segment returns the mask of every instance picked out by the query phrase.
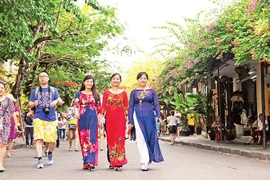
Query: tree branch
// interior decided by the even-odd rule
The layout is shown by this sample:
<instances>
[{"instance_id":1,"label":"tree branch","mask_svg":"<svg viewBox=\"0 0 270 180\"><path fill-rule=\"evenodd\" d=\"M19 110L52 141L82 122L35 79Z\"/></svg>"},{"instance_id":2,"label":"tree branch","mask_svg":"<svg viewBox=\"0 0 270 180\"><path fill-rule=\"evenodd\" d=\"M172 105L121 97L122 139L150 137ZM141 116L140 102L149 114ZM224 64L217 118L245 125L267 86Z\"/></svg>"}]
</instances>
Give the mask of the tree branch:
<instances>
[{"instance_id":1,"label":"tree branch","mask_svg":"<svg viewBox=\"0 0 270 180\"><path fill-rule=\"evenodd\" d=\"M68 27L64 30L62 31L64 32L68 31L72 25L73 23L71 20L69 27Z\"/></svg>"},{"instance_id":2,"label":"tree branch","mask_svg":"<svg viewBox=\"0 0 270 180\"><path fill-rule=\"evenodd\" d=\"M52 36L50 36L42 37L38 39L34 42L34 46L27 49L27 52L31 52L30 51L37 48L41 46L41 42L42 44L43 42L55 39L61 39L67 36L72 35L80 35L80 33L78 32L68 32L58 37Z\"/></svg>"},{"instance_id":3,"label":"tree branch","mask_svg":"<svg viewBox=\"0 0 270 180\"><path fill-rule=\"evenodd\" d=\"M62 0L60 2L60 4L59 9L56 21L56 23L55 28L56 26L57 28L58 24L60 17L60 13L62 5Z\"/></svg>"},{"instance_id":4,"label":"tree branch","mask_svg":"<svg viewBox=\"0 0 270 180\"><path fill-rule=\"evenodd\" d=\"M38 32L39 32L42 25L41 21L40 23L39 21L38 24L35 30L34 29L33 40L35 40L38 34Z\"/></svg>"}]
</instances>

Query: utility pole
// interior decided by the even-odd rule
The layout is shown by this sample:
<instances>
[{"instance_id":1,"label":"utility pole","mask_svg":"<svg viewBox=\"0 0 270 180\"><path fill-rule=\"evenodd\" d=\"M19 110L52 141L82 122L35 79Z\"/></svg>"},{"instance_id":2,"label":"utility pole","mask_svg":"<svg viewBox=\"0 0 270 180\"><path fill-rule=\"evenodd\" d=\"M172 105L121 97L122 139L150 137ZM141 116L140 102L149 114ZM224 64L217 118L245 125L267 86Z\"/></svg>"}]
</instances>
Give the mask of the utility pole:
<instances>
[{"instance_id":1,"label":"utility pole","mask_svg":"<svg viewBox=\"0 0 270 180\"><path fill-rule=\"evenodd\" d=\"M262 116L263 126L263 149L267 149L266 134L266 128L265 124L266 126L265 121L266 118L265 113L265 81L264 64L266 62L261 62L261 85L262 83L261 90L261 94L262 108L262 112L263 118Z\"/></svg>"}]
</instances>

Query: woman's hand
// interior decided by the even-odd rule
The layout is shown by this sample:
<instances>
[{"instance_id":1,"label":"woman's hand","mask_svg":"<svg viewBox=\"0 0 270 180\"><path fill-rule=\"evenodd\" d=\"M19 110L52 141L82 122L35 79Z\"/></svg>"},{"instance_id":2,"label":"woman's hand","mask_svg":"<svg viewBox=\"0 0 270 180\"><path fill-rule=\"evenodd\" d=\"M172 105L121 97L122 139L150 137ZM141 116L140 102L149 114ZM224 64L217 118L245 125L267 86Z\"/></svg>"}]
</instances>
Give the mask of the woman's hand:
<instances>
[{"instance_id":1,"label":"woman's hand","mask_svg":"<svg viewBox=\"0 0 270 180\"><path fill-rule=\"evenodd\" d=\"M132 129L134 125L133 124L129 124L128 127L130 129Z\"/></svg>"},{"instance_id":2,"label":"woman's hand","mask_svg":"<svg viewBox=\"0 0 270 180\"><path fill-rule=\"evenodd\" d=\"M98 123L99 128L102 129L103 129L103 125L102 121L99 120Z\"/></svg>"},{"instance_id":3,"label":"woman's hand","mask_svg":"<svg viewBox=\"0 0 270 180\"><path fill-rule=\"evenodd\" d=\"M14 127L14 132L17 133L18 131L18 127L16 123Z\"/></svg>"},{"instance_id":4,"label":"woman's hand","mask_svg":"<svg viewBox=\"0 0 270 180\"><path fill-rule=\"evenodd\" d=\"M103 114L98 114L98 118L101 122L103 118Z\"/></svg>"}]
</instances>

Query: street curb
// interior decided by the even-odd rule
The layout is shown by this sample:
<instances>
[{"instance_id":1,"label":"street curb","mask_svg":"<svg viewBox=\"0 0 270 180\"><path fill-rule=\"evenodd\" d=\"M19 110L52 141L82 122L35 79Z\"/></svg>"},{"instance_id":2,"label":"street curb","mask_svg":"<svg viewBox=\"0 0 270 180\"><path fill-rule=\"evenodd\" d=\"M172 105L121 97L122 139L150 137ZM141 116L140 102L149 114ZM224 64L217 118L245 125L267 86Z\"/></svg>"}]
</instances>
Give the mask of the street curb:
<instances>
[{"instance_id":1,"label":"street curb","mask_svg":"<svg viewBox=\"0 0 270 180\"><path fill-rule=\"evenodd\" d=\"M270 161L270 154L268 153L257 152L246 150L241 150L241 149L225 147L215 146L207 144L195 143L191 142L187 142L179 140L174 142L176 143L174 144L180 144L180 145L193 147L207 150L211 150L224 153L230 154L237 155L250 158L254 158L263 160L267 160ZM160 137L159 136L159 140L160 140L167 142L171 142L169 141L171 140Z\"/></svg>"}]
</instances>

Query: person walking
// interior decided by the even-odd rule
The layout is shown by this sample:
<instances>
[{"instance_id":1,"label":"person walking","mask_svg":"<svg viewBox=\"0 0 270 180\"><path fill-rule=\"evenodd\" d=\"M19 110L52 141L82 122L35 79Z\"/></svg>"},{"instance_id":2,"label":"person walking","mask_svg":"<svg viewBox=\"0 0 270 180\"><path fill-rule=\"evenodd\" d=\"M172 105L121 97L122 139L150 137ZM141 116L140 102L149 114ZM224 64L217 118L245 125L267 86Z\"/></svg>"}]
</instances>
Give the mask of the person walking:
<instances>
[{"instance_id":1,"label":"person walking","mask_svg":"<svg viewBox=\"0 0 270 180\"><path fill-rule=\"evenodd\" d=\"M75 116L78 120L79 128L79 136L82 153L83 159L83 169L88 169L93 170L98 164L98 126L102 126L101 120L98 120L97 114L101 111L100 98L98 93L96 89L94 77L91 75L86 75L83 81L79 92L77 92L74 103L75 111Z\"/></svg>"},{"instance_id":2,"label":"person walking","mask_svg":"<svg viewBox=\"0 0 270 180\"><path fill-rule=\"evenodd\" d=\"M68 136L69 147L69 151L72 151L72 142L74 139L75 147L75 151L76 151L80 150L78 148L79 143L78 128L78 121L75 117L75 112L74 107L69 107L67 112L68 116L67 115L68 123L68 134L69 138Z\"/></svg>"},{"instance_id":3,"label":"person walking","mask_svg":"<svg viewBox=\"0 0 270 180\"><path fill-rule=\"evenodd\" d=\"M10 134L8 140L8 146L7 157L11 158L12 156L11 154L13 146L14 140L15 140L17 135L17 131L18 129L14 127L17 127L19 115L19 107L15 104L16 100L13 96L12 94L8 94L7 97L8 98L14 103L15 112L13 113L15 113L15 117L17 118L13 119L13 117L10 118L12 118L11 122L11 126L10 129L11 127Z\"/></svg>"},{"instance_id":4,"label":"person walking","mask_svg":"<svg viewBox=\"0 0 270 180\"><path fill-rule=\"evenodd\" d=\"M13 101L5 96L5 88L4 84L0 82L0 173L5 171L4 164L4 160L6 153L6 146L8 142L8 139L10 135L11 128L12 122L10 121L14 121L16 118L15 109ZM17 126L15 126L13 131L17 131Z\"/></svg>"},{"instance_id":5,"label":"person walking","mask_svg":"<svg viewBox=\"0 0 270 180\"><path fill-rule=\"evenodd\" d=\"M152 161L156 162L160 162L164 161L159 145L154 112L156 113L156 118L160 119L160 107L158 99L155 90L147 87L148 74L145 72L141 72L137 74L137 79L139 87L133 90L130 95L129 109L128 116L129 124L129 128L132 128L135 124L136 130L136 137L137 145L140 155L141 167L143 171L148 171L148 168Z\"/></svg>"},{"instance_id":6,"label":"person walking","mask_svg":"<svg viewBox=\"0 0 270 180\"><path fill-rule=\"evenodd\" d=\"M58 126L59 138L63 141L65 140L66 136L66 128L67 120L61 115L58 119Z\"/></svg>"},{"instance_id":7,"label":"person walking","mask_svg":"<svg viewBox=\"0 0 270 180\"><path fill-rule=\"evenodd\" d=\"M105 133L104 124L102 121L103 125L104 126L100 126L98 129L99 144L99 150L102 151L103 151L104 147L104 143Z\"/></svg>"},{"instance_id":8,"label":"person walking","mask_svg":"<svg viewBox=\"0 0 270 180\"><path fill-rule=\"evenodd\" d=\"M47 158L48 158L48 164L51 165L53 164L53 151L55 147L55 143L57 138L57 120L55 112L55 106L60 106L64 103L60 97L59 93L55 87L49 86L49 76L47 72L43 71L39 74L39 84L40 86L32 90L29 99L29 108L35 108L34 121L34 139L36 147L36 151L38 159L38 163L37 168L40 169L44 167L44 164L42 158L42 148L43 142L48 143L49 150Z\"/></svg>"},{"instance_id":9,"label":"person walking","mask_svg":"<svg viewBox=\"0 0 270 180\"><path fill-rule=\"evenodd\" d=\"M34 128L33 121L34 109L29 108L29 112L27 114L26 112L24 117L25 125L26 141L26 145L28 148L32 148L33 147L33 143L34 137L33 138Z\"/></svg>"},{"instance_id":10,"label":"person walking","mask_svg":"<svg viewBox=\"0 0 270 180\"><path fill-rule=\"evenodd\" d=\"M122 166L126 164L127 162L125 151L125 138L126 122L126 118L128 110L128 100L127 95L125 91L119 88L120 84L122 80L120 73L114 73L111 77L111 88L105 91L103 95L102 108L102 114L106 113L106 120L105 120L107 140L107 157L109 164L110 162L109 168L113 169L114 167L116 171L122 171Z\"/></svg>"},{"instance_id":11,"label":"person walking","mask_svg":"<svg viewBox=\"0 0 270 180\"><path fill-rule=\"evenodd\" d=\"M170 135L171 145L174 145L175 143L177 128L177 124L179 124L179 119L175 116L175 112L173 111L171 111L170 114L169 118L168 116L167 118L169 133Z\"/></svg>"}]
</instances>

